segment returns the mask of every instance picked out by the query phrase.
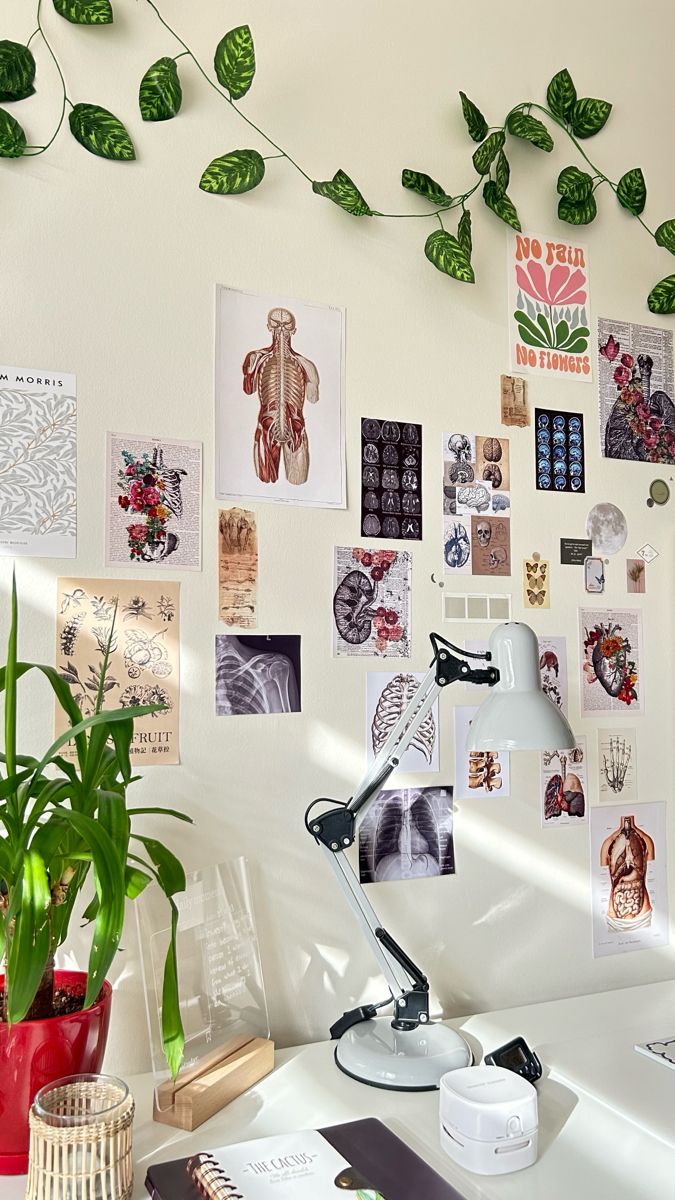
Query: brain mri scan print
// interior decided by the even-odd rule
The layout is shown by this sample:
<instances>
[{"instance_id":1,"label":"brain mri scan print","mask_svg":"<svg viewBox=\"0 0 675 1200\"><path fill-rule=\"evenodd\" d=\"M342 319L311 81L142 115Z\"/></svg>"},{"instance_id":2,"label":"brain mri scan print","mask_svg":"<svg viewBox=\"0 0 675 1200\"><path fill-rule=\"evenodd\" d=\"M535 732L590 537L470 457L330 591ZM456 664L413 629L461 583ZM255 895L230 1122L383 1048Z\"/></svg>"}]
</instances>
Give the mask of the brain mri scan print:
<instances>
[{"instance_id":1,"label":"brain mri scan print","mask_svg":"<svg viewBox=\"0 0 675 1200\"><path fill-rule=\"evenodd\" d=\"M369 536L397 539L421 540L422 534L421 466L422 462L422 429L420 425L368 418L361 419L362 460L362 506L361 531ZM373 522L366 523L368 513L378 517L378 526ZM405 516L416 520L400 520L401 513Z\"/></svg>"}]
</instances>

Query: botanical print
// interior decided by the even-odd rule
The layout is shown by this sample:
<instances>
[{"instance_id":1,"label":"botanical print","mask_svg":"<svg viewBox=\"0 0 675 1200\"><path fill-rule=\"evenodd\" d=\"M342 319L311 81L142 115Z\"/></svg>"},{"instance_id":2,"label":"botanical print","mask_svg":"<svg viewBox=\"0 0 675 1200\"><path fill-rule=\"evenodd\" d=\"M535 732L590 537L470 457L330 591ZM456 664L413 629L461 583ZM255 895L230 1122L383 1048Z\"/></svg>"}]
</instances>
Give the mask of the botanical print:
<instances>
[{"instance_id":1,"label":"botanical print","mask_svg":"<svg viewBox=\"0 0 675 1200\"><path fill-rule=\"evenodd\" d=\"M361 418L361 531L364 536L393 539L422 540L422 426L418 424L371 418Z\"/></svg>"},{"instance_id":2,"label":"botanical print","mask_svg":"<svg viewBox=\"0 0 675 1200\"><path fill-rule=\"evenodd\" d=\"M227 624L253 630L257 623L257 588L258 564L256 515L248 510L234 507L220 511L218 517L218 572L219 584L218 617Z\"/></svg>"},{"instance_id":3,"label":"botanical print","mask_svg":"<svg viewBox=\"0 0 675 1200\"><path fill-rule=\"evenodd\" d=\"M543 751L540 756L542 820L542 827L549 828L582 824L588 821L587 786L587 757L585 737L578 737L575 745L572 749Z\"/></svg>"},{"instance_id":4,"label":"botanical print","mask_svg":"<svg viewBox=\"0 0 675 1200\"><path fill-rule=\"evenodd\" d=\"M443 433L443 550L445 571L463 574L502 576L511 574L510 547L510 464L509 439L502 437L469 435L464 433Z\"/></svg>"},{"instance_id":5,"label":"botanical print","mask_svg":"<svg viewBox=\"0 0 675 1200\"><path fill-rule=\"evenodd\" d=\"M344 426L344 312L340 309L277 296L256 295L220 286L216 290L216 494L219 499L246 499L342 508L346 505Z\"/></svg>"},{"instance_id":6,"label":"botanical print","mask_svg":"<svg viewBox=\"0 0 675 1200\"><path fill-rule=\"evenodd\" d=\"M475 750L470 752L465 748L471 723L479 708L468 706L456 706L454 711L455 767L455 783L454 794L456 799L468 799L493 795L508 796L510 789L510 755L505 752Z\"/></svg>"},{"instance_id":7,"label":"botanical print","mask_svg":"<svg viewBox=\"0 0 675 1200\"><path fill-rule=\"evenodd\" d=\"M217 715L258 715L301 712L301 648L299 636L237 636L218 633L215 640L215 706Z\"/></svg>"},{"instance_id":8,"label":"botanical print","mask_svg":"<svg viewBox=\"0 0 675 1200\"><path fill-rule=\"evenodd\" d=\"M564 492L584 492L585 487L583 414L536 408L535 413L536 442L535 451L535 477L537 490Z\"/></svg>"},{"instance_id":9,"label":"botanical print","mask_svg":"<svg viewBox=\"0 0 675 1200\"><path fill-rule=\"evenodd\" d=\"M334 569L333 626L333 654L337 656L352 656L411 657L410 625L411 555L408 551L374 550L336 546Z\"/></svg>"},{"instance_id":10,"label":"botanical print","mask_svg":"<svg viewBox=\"0 0 675 1200\"><path fill-rule=\"evenodd\" d=\"M362 884L387 881L434 877L455 873L452 791L450 787L425 787L383 791L373 803L359 826L359 860L360 880Z\"/></svg>"},{"instance_id":11,"label":"botanical print","mask_svg":"<svg viewBox=\"0 0 675 1200\"><path fill-rule=\"evenodd\" d=\"M642 558L628 559L626 562L627 588L628 593L645 594L646 590L646 565Z\"/></svg>"},{"instance_id":12,"label":"botanical print","mask_svg":"<svg viewBox=\"0 0 675 1200\"><path fill-rule=\"evenodd\" d=\"M596 715L604 712L615 713L630 710L640 713L644 711L644 689L642 675L641 630L641 613L636 610L592 609L579 609L581 660L581 715Z\"/></svg>"},{"instance_id":13,"label":"botanical print","mask_svg":"<svg viewBox=\"0 0 675 1200\"><path fill-rule=\"evenodd\" d=\"M566 637L560 636L539 635L538 640L540 658L539 662L542 690L547 697L560 708L564 715L568 717L568 682Z\"/></svg>"},{"instance_id":14,"label":"botanical print","mask_svg":"<svg viewBox=\"0 0 675 1200\"><path fill-rule=\"evenodd\" d=\"M602 318L598 322L598 380L601 447L604 457L658 464L675 462L675 419L673 361L673 333L669 330Z\"/></svg>"},{"instance_id":15,"label":"botanical print","mask_svg":"<svg viewBox=\"0 0 675 1200\"><path fill-rule=\"evenodd\" d=\"M616 726L610 729L598 729L598 749L599 801L613 803L620 799L622 803L634 803L637 799L637 737L636 730Z\"/></svg>"},{"instance_id":16,"label":"botanical print","mask_svg":"<svg viewBox=\"0 0 675 1200\"><path fill-rule=\"evenodd\" d=\"M500 375L500 386L501 424L508 426L523 428L530 425L530 415L528 403L527 380L518 376Z\"/></svg>"},{"instance_id":17,"label":"botanical print","mask_svg":"<svg viewBox=\"0 0 675 1200\"><path fill-rule=\"evenodd\" d=\"M76 381L72 374L0 366L0 555L72 558L76 556Z\"/></svg>"},{"instance_id":18,"label":"botanical print","mask_svg":"<svg viewBox=\"0 0 675 1200\"><path fill-rule=\"evenodd\" d=\"M550 564L548 560L542 560L537 552L523 561L523 604L526 609L550 607Z\"/></svg>"},{"instance_id":19,"label":"botanical print","mask_svg":"<svg viewBox=\"0 0 675 1200\"><path fill-rule=\"evenodd\" d=\"M590 326L588 255L586 247L577 243L550 240L533 234L515 233L510 235L508 244L509 330L512 369L532 374L588 382L592 380L592 358L589 352Z\"/></svg>"},{"instance_id":20,"label":"botanical print","mask_svg":"<svg viewBox=\"0 0 675 1200\"><path fill-rule=\"evenodd\" d=\"M143 438L138 436L107 433L107 473L109 492L106 527L106 565L134 565L201 570L201 495L202 451L200 443L176 441L159 437Z\"/></svg>"},{"instance_id":21,"label":"botanical print","mask_svg":"<svg viewBox=\"0 0 675 1200\"><path fill-rule=\"evenodd\" d=\"M112 708L157 704L165 709L135 720L131 759L144 765L173 764L180 762L179 743L179 584L163 580L59 579L56 630L56 663L60 677L70 685L73 695L85 718L93 714L103 671L105 651L112 630L109 659L103 682L103 707ZM62 707L56 706L56 736L69 727ZM65 758L75 759L74 743L68 743L60 752Z\"/></svg>"},{"instance_id":22,"label":"botanical print","mask_svg":"<svg viewBox=\"0 0 675 1200\"><path fill-rule=\"evenodd\" d=\"M368 763L372 762L387 740L392 730L417 692L426 674L421 672L368 672L366 676L366 746ZM438 700L436 700L416 731L410 744L400 756L399 770L403 772L436 772L439 768Z\"/></svg>"},{"instance_id":23,"label":"botanical print","mask_svg":"<svg viewBox=\"0 0 675 1200\"><path fill-rule=\"evenodd\" d=\"M620 805L591 808L592 916L594 958L668 944L668 928L665 802L636 805L623 801Z\"/></svg>"}]
</instances>

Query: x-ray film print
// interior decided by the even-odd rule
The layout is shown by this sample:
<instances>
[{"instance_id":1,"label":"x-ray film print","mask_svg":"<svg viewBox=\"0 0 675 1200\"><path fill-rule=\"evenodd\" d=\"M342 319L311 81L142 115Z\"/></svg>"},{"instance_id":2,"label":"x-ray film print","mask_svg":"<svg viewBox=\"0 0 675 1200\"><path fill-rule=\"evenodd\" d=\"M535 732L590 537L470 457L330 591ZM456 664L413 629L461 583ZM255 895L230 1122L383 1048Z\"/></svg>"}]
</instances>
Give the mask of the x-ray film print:
<instances>
[{"instance_id":1,"label":"x-ray film print","mask_svg":"<svg viewBox=\"0 0 675 1200\"><path fill-rule=\"evenodd\" d=\"M215 639L215 699L216 715L263 715L299 712L301 708L301 641L298 635L261 636L218 634Z\"/></svg>"},{"instance_id":2,"label":"x-ray film print","mask_svg":"<svg viewBox=\"0 0 675 1200\"><path fill-rule=\"evenodd\" d=\"M422 425L370 418L361 418L361 532L363 536L393 539L422 540Z\"/></svg>"},{"instance_id":3,"label":"x-ray film print","mask_svg":"<svg viewBox=\"0 0 675 1200\"><path fill-rule=\"evenodd\" d=\"M585 492L584 440L583 414L535 408L536 445L535 450L535 473L537 490L565 492Z\"/></svg>"},{"instance_id":4,"label":"x-ray film print","mask_svg":"<svg viewBox=\"0 0 675 1200\"><path fill-rule=\"evenodd\" d=\"M427 787L384 791L368 811L359 828L359 866L361 883L367 883L431 877L455 873L453 830L452 787Z\"/></svg>"}]
</instances>

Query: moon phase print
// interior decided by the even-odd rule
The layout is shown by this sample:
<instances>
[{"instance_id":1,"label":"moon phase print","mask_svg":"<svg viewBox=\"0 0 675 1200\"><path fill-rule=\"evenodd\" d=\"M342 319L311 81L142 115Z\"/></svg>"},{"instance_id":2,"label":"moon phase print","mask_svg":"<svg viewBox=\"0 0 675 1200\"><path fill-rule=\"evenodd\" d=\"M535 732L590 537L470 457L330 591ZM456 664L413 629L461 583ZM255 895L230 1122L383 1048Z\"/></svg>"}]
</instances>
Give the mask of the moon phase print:
<instances>
[{"instance_id":1,"label":"moon phase print","mask_svg":"<svg viewBox=\"0 0 675 1200\"><path fill-rule=\"evenodd\" d=\"M585 491L585 450L583 417L581 413L564 412L557 410L535 408L535 477L537 490L553 492L573 493Z\"/></svg>"},{"instance_id":2,"label":"moon phase print","mask_svg":"<svg viewBox=\"0 0 675 1200\"><path fill-rule=\"evenodd\" d=\"M372 418L361 418L361 535L370 538L422 540L422 426L414 423Z\"/></svg>"}]
</instances>

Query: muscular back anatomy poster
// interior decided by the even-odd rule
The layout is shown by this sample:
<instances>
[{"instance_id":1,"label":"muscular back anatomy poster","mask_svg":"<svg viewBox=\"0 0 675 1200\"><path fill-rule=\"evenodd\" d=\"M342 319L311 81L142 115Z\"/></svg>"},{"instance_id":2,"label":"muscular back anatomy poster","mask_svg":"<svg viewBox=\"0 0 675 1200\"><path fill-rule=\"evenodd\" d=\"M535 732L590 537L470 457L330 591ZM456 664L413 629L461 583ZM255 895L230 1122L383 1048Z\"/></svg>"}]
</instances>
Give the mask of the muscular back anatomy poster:
<instances>
[{"instance_id":1,"label":"muscular back anatomy poster","mask_svg":"<svg viewBox=\"0 0 675 1200\"><path fill-rule=\"evenodd\" d=\"M359 866L361 883L368 883L432 877L455 873L452 792L451 787L424 787L384 791L372 805L359 827Z\"/></svg>"},{"instance_id":2,"label":"muscular back anatomy poster","mask_svg":"<svg viewBox=\"0 0 675 1200\"><path fill-rule=\"evenodd\" d=\"M411 573L411 555L409 551L367 550L360 547L335 547L332 640L333 656L372 656L410 658L411 652L410 609Z\"/></svg>"},{"instance_id":3,"label":"muscular back anatomy poster","mask_svg":"<svg viewBox=\"0 0 675 1200\"><path fill-rule=\"evenodd\" d=\"M643 804L623 804L591 808L592 916L594 958L668 944L668 930L665 802Z\"/></svg>"},{"instance_id":4,"label":"muscular back anatomy poster","mask_svg":"<svg viewBox=\"0 0 675 1200\"><path fill-rule=\"evenodd\" d=\"M264 296L220 286L216 287L216 360L215 364L216 490L217 499L243 499L337 508L346 508L344 382L344 309L305 302L278 295Z\"/></svg>"}]
</instances>

